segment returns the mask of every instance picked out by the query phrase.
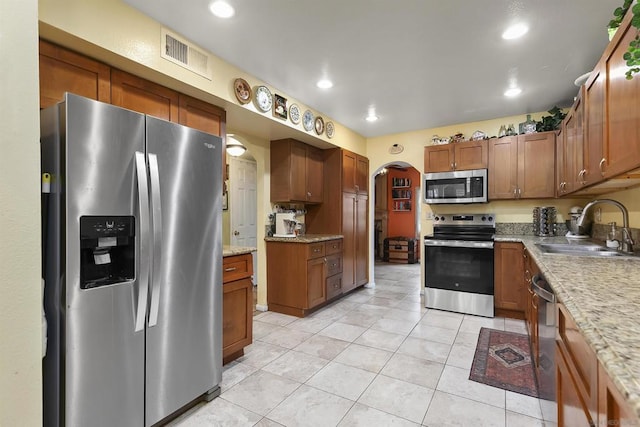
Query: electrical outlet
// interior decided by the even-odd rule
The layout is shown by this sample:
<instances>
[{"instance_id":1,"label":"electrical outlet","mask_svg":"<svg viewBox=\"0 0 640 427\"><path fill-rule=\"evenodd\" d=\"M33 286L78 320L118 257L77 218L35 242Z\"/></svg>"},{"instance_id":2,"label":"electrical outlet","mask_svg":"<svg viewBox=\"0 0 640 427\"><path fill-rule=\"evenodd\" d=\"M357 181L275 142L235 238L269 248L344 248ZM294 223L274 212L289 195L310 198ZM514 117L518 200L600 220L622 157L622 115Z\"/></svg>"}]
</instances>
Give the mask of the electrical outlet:
<instances>
[{"instance_id":1,"label":"electrical outlet","mask_svg":"<svg viewBox=\"0 0 640 427\"><path fill-rule=\"evenodd\" d=\"M595 222L600 223L601 223L601 216L602 212L601 208L598 208L595 210L594 217Z\"/></svg>"}]
</instances>

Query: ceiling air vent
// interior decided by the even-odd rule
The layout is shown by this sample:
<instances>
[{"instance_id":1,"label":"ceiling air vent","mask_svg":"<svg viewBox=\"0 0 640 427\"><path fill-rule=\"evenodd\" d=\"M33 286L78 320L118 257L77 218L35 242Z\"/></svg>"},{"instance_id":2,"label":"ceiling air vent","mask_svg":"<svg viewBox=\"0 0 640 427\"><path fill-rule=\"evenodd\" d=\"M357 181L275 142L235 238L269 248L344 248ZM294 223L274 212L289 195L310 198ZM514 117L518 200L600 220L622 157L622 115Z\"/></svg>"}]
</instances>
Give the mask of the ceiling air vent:
<instances>
[{"instance_id":1,"label":"ceiling air vent","mask_svg":"<svg viewBox=\"0 0 640 427\"><path fill-rule=\"evenodd\" d=\"M164 28L161 31L162 38L161 55L163 58L182 66L210 80L212 79L210 67L211 61L209 55L202 50L196 47L185 40Z\"/></svg>"}]
</instances>

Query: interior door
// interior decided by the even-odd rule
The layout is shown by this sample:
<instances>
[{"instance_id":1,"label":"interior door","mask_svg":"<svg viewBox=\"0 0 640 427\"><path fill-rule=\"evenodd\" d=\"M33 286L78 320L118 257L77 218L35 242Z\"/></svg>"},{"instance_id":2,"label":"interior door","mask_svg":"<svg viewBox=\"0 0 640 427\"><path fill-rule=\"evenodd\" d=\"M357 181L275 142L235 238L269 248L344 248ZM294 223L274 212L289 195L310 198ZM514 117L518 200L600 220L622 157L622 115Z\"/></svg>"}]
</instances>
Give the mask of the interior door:
<instances>
[{"instance_id":1,"label":"interior door","mask_svg":"<svg viewBox=\"0 0 640 427\"><path fill-rule=\"evenodd\" d=\"M230 157L229 171L230 177L229 181L230 187L230 228L231 232L230 241L233 246L257 247L257 165L255 161L250 161L234 157ZM256 283L255 277L257 276L257 256L253 256L253 283Z\"/></svg>"}]
</instances>

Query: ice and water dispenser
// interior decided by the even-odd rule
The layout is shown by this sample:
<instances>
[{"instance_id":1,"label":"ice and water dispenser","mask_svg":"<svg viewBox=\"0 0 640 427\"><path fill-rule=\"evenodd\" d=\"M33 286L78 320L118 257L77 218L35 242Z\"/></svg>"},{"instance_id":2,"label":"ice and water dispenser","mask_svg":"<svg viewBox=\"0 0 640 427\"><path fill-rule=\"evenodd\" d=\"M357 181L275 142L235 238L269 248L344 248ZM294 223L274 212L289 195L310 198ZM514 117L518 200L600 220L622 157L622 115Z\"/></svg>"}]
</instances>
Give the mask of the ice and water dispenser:
<instances>
[{"instance_id":1,"label":"ice and water dispenser","mask_svg":"<svg viewBox=\"0 0 640 427\"><path fill-rule=\"evenodd\" d=\"M135 276L135 218L131 216L81 216L80 222L81 263L80 272L80 288L85 289L95 288L133 280Z\"/></svg>"}]
</instances>

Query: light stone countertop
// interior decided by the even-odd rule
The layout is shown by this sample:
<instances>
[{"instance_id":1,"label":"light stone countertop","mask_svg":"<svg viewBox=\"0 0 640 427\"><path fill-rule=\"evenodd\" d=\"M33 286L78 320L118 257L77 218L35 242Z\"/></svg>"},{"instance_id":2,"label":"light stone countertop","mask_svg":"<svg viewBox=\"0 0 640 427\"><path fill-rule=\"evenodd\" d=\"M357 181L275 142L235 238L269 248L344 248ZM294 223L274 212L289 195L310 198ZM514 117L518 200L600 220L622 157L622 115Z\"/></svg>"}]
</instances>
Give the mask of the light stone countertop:
<instances>
[{"instance_id":1,"label":"light stone countertop","mask_svg":"<svg viewBox=\"0 0 640 427\"><path fill-rule=\"evenodd\" d=\"M495 242L522 242L525 246L555 292L557 299L565 305L587 342L595 352L598 359L636 414L640 417L640 257L632 258L596 258L542 253L535 244L539 242L559 243L568 241L563 237L544 237L505 235L495 235Z\"/></svg>"},{"instance_id":2,"label":"light stone countertop","mask_svg":"<svg viewBox=\"0 0 640 427\"><path fill-rule=\"evenodd\" d=\"M332 240L339 239L343 239L343 235L308 234L304 235L290 238L282 237L265 237L265 242L278 242L301 243L313 243Z\"/></svg>"},{"instance_id":3,"label":"light stone countertop","mask_svg":"<svg viewBox=\"0 0 640 427\"><path fill-rule=\"evenodd\" d=\"M236 255L241 255L253 252L257 250L257 248L251 247L234 246L228 245L223 245L223 257L226 257Z\"/></svg>"}]
</instances>

